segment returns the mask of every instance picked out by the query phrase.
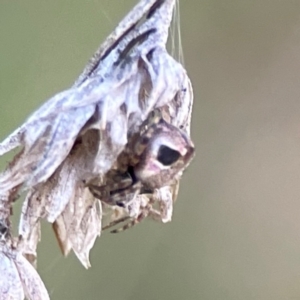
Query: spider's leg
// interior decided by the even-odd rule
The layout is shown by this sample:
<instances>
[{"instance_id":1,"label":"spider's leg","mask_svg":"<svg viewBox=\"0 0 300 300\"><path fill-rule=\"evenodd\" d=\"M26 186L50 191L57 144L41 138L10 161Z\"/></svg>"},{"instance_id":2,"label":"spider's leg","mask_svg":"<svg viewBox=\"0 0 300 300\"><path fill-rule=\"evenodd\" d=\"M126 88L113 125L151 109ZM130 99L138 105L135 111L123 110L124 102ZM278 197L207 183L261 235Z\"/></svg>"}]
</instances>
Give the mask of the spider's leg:
<instances>
[{"instance_id":1,"label":"spider's leg","mask_svg":"<svg viewBox=\"0 0 300 300\"><path fill-rule=\"evenodd\" d=\"M98 199L109 205L114 206L116 205L123 206L118 204L119 202L121 203L132 190L132 179L129 174L113 174L112 177L113 181L104 185L100 186L89 183L86 184L93 196Z\"/></svg>"},{"instance_id":2,"label":"spider's leg","mask_svg":"<svg viewBox=\"0 0 300 300\"><path fill-rule=\"evenodd\" d=\"M112 230L111 233L118 233L126 230L131 228L139 223L148 216L148 212L144 211L142 211L137 218L132 219L123 226L119 228Z\"/></svg>"},{"instance_id":3,"label":"spider's leg","mask_svg":"<svg viewBox=\"0 0 300 300\"><path fill-rule=\"evenodd\" d=\"M118 233L126 230L131 228L139 223L145 219L149 214L152 210L152 204L149 202L145 207L141 208L141 212L137 217L132 219L124 225L124 226L111 231L111 233Z\"/></svg>"},{"instance_id":4,"label":"spider's leg","mask_svg":"<svg viewBox=\"0 0 300 300\"><path fill-rule=\"evenodd\" d=\"M155 221L162 221L162 216L161 212L160 212L156 209L152 208L149 212L148 216Z\"/></svg>"},{"instance_id":5,"label":"spider's leg","mask_svg":"<svg viewBox=\"0 0 300 300\"><path fill-rule=\"evenodd\" d=\"M125 216L123 217L118 219L111 222L102 228L102 230L106 230L109 229L114 226L119 224L120 223L127 221L127 220L131 218L129 216Z\"/></svg>"},{"instance_id":6,"label":"spider's leg","mask_svg":"<svg viewBox=\"0 0 300 300\"><path fill-rule=\"evenodd\" d=\"M121 189L115 190L110 193L110 197L117 206L123 207L125 208L128 203L134 200L139 193L141 188L141 184L142 183L138 182L124 189Z\"/></svg>"},{"instance_id":7,"label":"spider's leg","mask_svg":"<svg viewBox=\"0 0 300 300\"><path fill-rule=\"evenodd\" d=\"M132 220L132 218L129 216L125 216L121 218L120 218L110 222L110 223L103 227L102 230L104 230L108 229L112 227L128 220ZM133 200L139 192L140 191L140 187L139 183L137 184L132 186L125 192L134 193L134 196L130 198ZM117 201L117 205L125 207L125 203L120 201ZM117 228L116 230L110 231L113 233L119 232ZM127 224L126 224L120 228L127 227L127 226ZM140 214L138 217L133 219L133 220L138 219L139 219ZM131 226L128 227L129 229ZM128 222L131 223L131 221ZM118 197L120 196L119 194ZM137 222L138 223L141 221ZM119 230L122 231L124 230Z\"/></svg>"}]
</instances>

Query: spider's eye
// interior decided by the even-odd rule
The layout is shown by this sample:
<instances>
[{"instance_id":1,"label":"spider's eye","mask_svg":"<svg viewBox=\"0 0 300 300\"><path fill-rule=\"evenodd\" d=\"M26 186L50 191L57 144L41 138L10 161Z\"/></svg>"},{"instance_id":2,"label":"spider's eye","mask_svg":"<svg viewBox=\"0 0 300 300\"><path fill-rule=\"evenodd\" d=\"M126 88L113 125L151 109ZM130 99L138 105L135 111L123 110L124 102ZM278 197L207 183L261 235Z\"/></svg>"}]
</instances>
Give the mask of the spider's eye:
<instances>
[{"instance_id":1,"label":"spider's eye","mask_svg":"<svg viewBox=\"0 0 300 300\"><path fill-rule=\"evenodd\" d=\"M166 146L162 145L163 146L160 146L157 157L157 160L165 166L169 166L171 165L178 160L181 155L178 151L175 150Z\"/></svg>"}]
</instances>

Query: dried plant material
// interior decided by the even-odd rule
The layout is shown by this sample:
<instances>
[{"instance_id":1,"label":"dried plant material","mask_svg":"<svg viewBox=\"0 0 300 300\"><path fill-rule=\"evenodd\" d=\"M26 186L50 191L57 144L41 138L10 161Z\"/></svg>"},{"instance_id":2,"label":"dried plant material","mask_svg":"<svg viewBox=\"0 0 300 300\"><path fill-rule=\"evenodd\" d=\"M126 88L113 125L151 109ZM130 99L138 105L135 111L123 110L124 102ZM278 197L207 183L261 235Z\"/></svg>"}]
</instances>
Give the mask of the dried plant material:
<instances>
[{"instance_id":1,"label":"dried plant material","mask_svg":"<svg viewBox=\"0 0 300 300\"><path fill-rule=\"evenodd\" d=\"M22 239L13 239L11 235L11 228L10 219L12 207L11 206L17 196L17 187L8 191L4 192L0 189L0 299L7 300L13 299L16 300L20 299L21 300L25 297L29 300L45 300L50 299L46 289L42 281L34 267L23 255L24 251L24 245ZM34 231L34 227L32 232L35 236L39 235ZM10 165L10 166L14 164L14 160ZM33 251L35 253L36 246Z\"/></svg>"},{"instance_id":2,"label":"dried plant material","mask_svg":"<svg viewBox=\"0 0 300 300\"><path fill-rule=\"evenodd\" d=\"M189 136L189 130L193 96L189 79L183 67L168 54L165 47L174 1L153 1L151 5L149 1L142 1L129 15L132 21L128 24L128 16L118 27L115 32L100 49L73 88L54 97L46 103L21 127L29 130L26 134L30 136L30 130L37 126L41 128L46 124L42 140L35 136L31 139L36 141L24 148L23 155L17 162L22 164L22 158L26 158L27 170L33 170L26 182L30 189L23 207L20 225L20 234L28 244L28 250L33 256L35 245L39 239L37 235L40 218L45 218L54 225L56 234L64 254L73 249L85 266L89 265L87 257L93 242L100 233L99 223L87 222L90 234L89 242L80 239L79 228L80 220L85 219L90 195L84 189L83 182L97 177L100 182L105 182L105 174L117 165L117 159L124 149L129 139L141 129L141 124L155 107L160 107L165 119L171 124L183 131ZM173 193L174 188L172 184L168 188L164 187L162 191L154 191L160 197L149 195L148 199L154 199L163 208L160 219L164 221L171 219L173 202L178 194ZM0 185L10 189L14 181L19 184L23 175L17 172L21 165L17 164L0 178ZM95 207L88 220L100 220ZM137 18L136 12L148 8L143 14ZM74 214L74 207L82 207L79 214ZM82 114L77 123L72 123L77 114ZM66 129L67 135L63 138L64 128L69 123L73 124ZM31 162L41 161L33 168ZM128 29L120 34L119 28ZM57 124L53 128L48 124ZM13 179L7 180L10 175ZM21 169L26 171L26 167Z\"/></svg>"},{"instance_id":3,"label":"dried plant material","mask_svg":"<svg viewBox=\"0 0 300 300\"><path fill-rule=\"evenodd\" d=\"M45 300L50 299L46 289L36 270L34 268L22 254L22 251L18 250L18 247L13 246L8 240L4 244L3 241L0 245L0 300L23 300L25 296L29 300Z\"/></svg>"},{"instance_id":4,"label":"dried plant material","mask_svg":"<svg viewBox=\"0 0 300 300\"><path fill-rule=\"evenodd\" d=\"M156 220L166 222L171 220L173 204L177 196L179 180L193 153L193 147L189 137L193 97L191 84L184 67L167 53L166 46L175 0L141 0L100 47L73 87L56 95L50 99L28 118L26 122L0 144L0 156L18 146L22 149L4 172L0 174L0 205L5 206L5 216L2 220L9 220L12 201L10 195L17 192L21 187L28 192L23 205L18 234L22 237L22 252L31 262L35 262L37 244L40 239L40 220L45 219L51 223L62 251L66 256L72 249L83 265L89 267L89 252L101 231L103 194L99 196L100 201L93 197L84 183L93 182L102 185L109 181L113 170L119 172L123 167L120 162L125 155L135 155L134 150L127 147L143 128L143 124L153 110L159 108L164 119L175 131L186 137L185 143L190 147L189 159L182 161L176 170L173 181L158 183L145 193L146 185L144 179L140 188L123 206L121 214L126 214L136 223L149 215ZM183 148L178 145L174 149L184 157ZM160 170L157 175L166 175Z\"/></svg>"},{"instance_id":5,"label":"dried plant material","mask_svg":"<svg viewBox=\"0 0 300 300\"><path fill-rule=\"evenodd\" d=\"M75 200L69 202L66 208L53 224L53 228L59 243L61 249L64 255L67 255L71 249L72 249L85 268L90 268L89 253L94 244L95 240L101 233L102 208L100 201L93 199L90 194L85 198L73 199ZM91 201L87 201L88 198Z\"/></svg>"},{"instance_id":6,"label":"dried plant material","mask_svg":"<svg viewBox=\"0 0 300 300\"><path fill-rule=\"evenodd\" d=\"M135 131L151 110L156 106L161 106L169 103L181 88L186 74L185 70L167 53L165 46L175 0L170 1L141 1L138 5L119 26L123 31L116 36L106 44L73 87L54 96L43 105L19 128L0 144L0 155L18 146L24 147L23 153L13 167L8 169L0 177L0 185L3 190L7 190L24 183L28 188L44 182L55 172L68 155L72 148L76 139L87 130L93 127L104 131L105 138L101 141L101 148L94 162L94 168L95 174L105 174L111 167L116 157L123 149L127 141L127 131ZM141 97L141 92L147 92L148 97ZM144 14L137 19L136 12L140 15L142 9ZM139 24L143 16L144 22ZM125 23L128 30L124 31Z\"/></svg>"},{"instance_id":7,"label":"dried plant material","mask_svg":"<svg viewBox=\"0 0 300 300\"><path fill-rule=\"evenodd\" d=\"M97 147L95 146L99 141L98 132L95 130L90 130L78 141L65 161L59 169L48 181L46 185L40 184L35 187L30 189L23 205L22 210L19 227L19 233L27 243L24 245L27 254L34 255L36 246L40 236L36 234L41 218L47 219L52 224L61 249L64 255L67 255L72 248L85 266L89 266L88 259L88 253L96 238L101 233L101 204L93 198L83 183L84 175L84 170L90 170L93 166L93 162L97 153ZM94 148L93 152L87 151Z\"/></svg>"}]
</instances>

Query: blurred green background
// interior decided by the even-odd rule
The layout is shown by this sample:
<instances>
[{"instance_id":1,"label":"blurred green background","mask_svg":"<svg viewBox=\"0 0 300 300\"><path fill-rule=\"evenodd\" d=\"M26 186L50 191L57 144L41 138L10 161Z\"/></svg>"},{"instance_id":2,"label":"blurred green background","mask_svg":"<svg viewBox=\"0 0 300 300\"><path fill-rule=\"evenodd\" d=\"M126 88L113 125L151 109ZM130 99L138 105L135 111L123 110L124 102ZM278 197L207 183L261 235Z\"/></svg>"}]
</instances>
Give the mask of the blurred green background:
<instances>
[{"instance_id":1,"label":"blurred green background","mask_svg":"<svg viewBox=\"0 0 300 300\"><path fill-rule=\"evenodd\" d=\"M86 271L72 254L66 260L60 254L49 225L45 226L39 250L39 271L46 284L52 299L153 300L197 300L300 299L300 37L300 1L265 0L239 1L206 0L192 1L181 1L181 28L186 67L193 82L195 98L192 126L192 135L197 147L197 157L184 175L172 222L166 225L147 221L131 230L115 235L104 233L91 252L92 268ZM4 138L44 101L57 92L69 87L75 80L94 51L136 1L122 0L94 0L78 1L64 0L40 1L36 0L24 1L2 0L0 6L0 139ZM2 168L9 158L5 157L1 162Z\"/></svg>"}]
</instances>

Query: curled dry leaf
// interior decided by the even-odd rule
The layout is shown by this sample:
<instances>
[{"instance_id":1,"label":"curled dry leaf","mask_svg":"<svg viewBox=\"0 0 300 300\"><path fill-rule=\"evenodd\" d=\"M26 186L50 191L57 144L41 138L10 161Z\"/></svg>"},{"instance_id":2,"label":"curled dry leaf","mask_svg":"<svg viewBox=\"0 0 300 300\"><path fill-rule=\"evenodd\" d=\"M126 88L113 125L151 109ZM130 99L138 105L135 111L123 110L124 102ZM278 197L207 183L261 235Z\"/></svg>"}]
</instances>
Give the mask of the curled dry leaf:
<instances>
[{"instance_id":1,"label":"curled dry leaf","mask_svg":"<svg viewBox=\"0 0 300 300\"><path fill-rule=\"evenodd\" d=\"M23 152L13 166L0 175L1 190L7 190L24 183L29 188L46 182L68 156L77 138L92 128L103 131L103 138L94 162L94 175L104 174L111 168L117 156L122 150L126 144L128 131L136 131L141 123L152 109L169 103L180 90L185 88L183 84L186 77L186 73L182 66L173 59L167 52L165 46L173 9L175 1L151 1L141 1L141 2L118 27L124 29L129 28L119 36L109 37L99 56L80 77L73 87L54 96L38 109L27 121L0 144L0 155L19 146L23 147ZM142 17L138 18L135 14L144 8ZM139 24L143 16L144 22Z\"/></svg>"},{"instance_id":2,"label":"curled dry leaf","mask_svg":"<svg viewBox=\"0 0 300 300\"><path fill-rule=\"evenodd\" d=\"M101 233L101 203L93 198L84 183L90 180L96 180L99 184L107 182L106 174L111 169L118 168L117 159L132 136L140 130L141 125L153 109L159 107L167 121L182 130L189 136L193 96L190 81L183 66L172 58L165 49L175 0L141 0L123 20L101 46L79 78L71 88L56 95L50 99L28 118L26 122L0 144L0 155L20 146L22 150L4 172L0 174L0 197L5 199L5 193L22 188L28 192L23 205L19 229L19 233L23 240L23 253L35 260L37 243L40 239L40 219L44 218L51 222L63 253L67 255L72 248L85 267L89 266L88 254L96 238ZM177 196L179 176L176 183L158 189L146 197L140 196L128 208L124 207L124 212L136 216L153 201L159 205L161 211L146 212L155 219L159 219L165 222L171 220L173 202Z\"/></svg>"}]
</instances>

